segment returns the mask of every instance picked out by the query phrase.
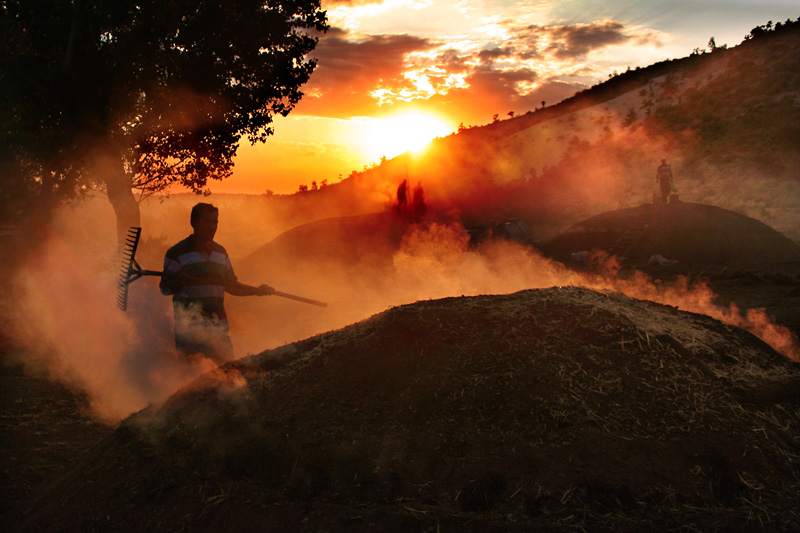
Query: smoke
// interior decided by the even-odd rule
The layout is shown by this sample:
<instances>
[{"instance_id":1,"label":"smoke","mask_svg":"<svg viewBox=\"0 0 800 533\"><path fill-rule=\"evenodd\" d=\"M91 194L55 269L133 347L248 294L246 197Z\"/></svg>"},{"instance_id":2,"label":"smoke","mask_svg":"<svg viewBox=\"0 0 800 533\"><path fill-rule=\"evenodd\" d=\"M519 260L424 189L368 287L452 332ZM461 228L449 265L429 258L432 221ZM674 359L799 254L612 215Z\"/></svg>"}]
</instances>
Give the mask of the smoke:
<instances>
[{"instance_id":1,"label":"smoke","mask_svg":"<svg viewBox=\"0 0 800 533\"><path fill-rule=\"evenodd\" d=\"M720 321L743 329L758 337L778 352L791 359L800 363L800 340L795 332L784 326L778 324L761 308L748 309L743 312L735 303L724 306L716 303L717 296L705 280L690 281L687 276L680 276L672 283L664 283L659 280L654 280L642 272L636 272L630 277L619 277L619 265L614 257L601 257L601 276L582 276L580 285L591 288L613 290L631 297L672 306L682 310L707 315Z\"/></svg>"},{"instance_id":2,"label":"smoke","mask_svg":"<svg viewBox=\"0 0 800 533\"><path fill-rule=\"evenodd\" d=\"M359 242L366 243L365 235L377 230L366 224L359 234L354 227L345 240L332 245L342 248L341 261L329 255L317 257L302 255L282 246L279 255L267 247L244 261L246 275L289 290L306 291L307 295L328 301L330 308L322 310L291 302L230 299L229 310L240 337L233 341L246 351L257 351L347 325L390 307L420 300L453 296L509 293L526 289L568 285L620 292L631 297L673 306L690 312L701 313L752 332L787 357L800 361L799 342L789 329L774 323L763 310L740 311L735 305L725 306L716 303L716 296L707 283L680 277L669 283L655 280L640 272L622 277L616 258L599 255L594 256L592 272L576 272L542 256L533 248L506 240L488 241L475 249L470 246L468 232L459 223L431 222L406 226L400 243L391 254L391 262L376 262L365 249L361 260L355 259L345 248ZM301 238L294 245L301 250L305 242Z\"/></svg>"},{"instance_id":3,"label":"smoke","mask_svg":"<svg viewBox=\"0 0 800 533\"><path fill-rule=\"evenodd\" d=\"M395 216L388 201L382 214L318 220L273 239L279 228L261 226L271 217L260 198L244 197L221 204L219 242L228 249L241 282L255 285L266 282L278 290L327 302L327 309L277 297L225 297L236 358L274 348L357 322L393 306L442 297L510 293L526 289L568 285L613 291L707 315L752 332L785 356L800 361L800 344L792 332L771 320L763 310L739 310L735 305L719 306L709 285L682 277L668 284L639 273L622 277L615 259L596 255L592 272L576 272L541 256L535 249L511 241L490 240L477 247L470 245L470 236L458 220L435 213L419 224ZM131 285L127 313L116 309L115 296L120 264L117 256L113 213L103 199L61 210L44 242L9 276L10 294L2 316L13 342L24 348L18 357L28 371L55 379L86 393L92 414L109 422L118 420L153 403L159 403L189 381L216 367L210 360L185 361L174 350L171 301L159 293L156 278L142 278ZM168 200L155 206L143 205L144 235L136 258L144 269L159 270L166 248L189 233L188 208L183 201ZM362 209L349 204L341 207L350 213ZM253 241L269 243L253 251Z\"/></svg>"},{"instance_id":4,"label":"smoke","mask_svg":"<svg viewBox=\"0 0 800 533\"><path fill-rule=\"evenodd\" d=\"M96 206L90 203L89 209L66 208L57 215L53 228L10 276L8 300L3 309L3 319L13 344L24 348L15 355L28 372L61 382L74 389L86 393L92 415L109 422L117 420L154 402L162 401L179 386L214 366L208 360L186 365L174 352L166 308L158 303L153 285L143 283L132 292L130 313L125 314L116 308L115 296L120 263L117 256L113 217L109 216L106 223L97 223L102 214L92 210Z\"/></svg>"},{"instance_id":5,"label":"smoke","mask_svg":"<svg viewBox=\"0 0 800 533\"><path fill-rule=\"evenodd\" d=\"M419 298L497 293L507 293L530 288L542 288L558 285L567 285L619 292L631 297L672 306L685 311L704 314L752 333L790 359L800 362L800 342L796 334L789 329L774 322L763 309L749 309L743 312L734 303L726 307L716 304L716 295L704 280L693 281L682 275L667 283L653 279L641 272L622 277L617 259L600 252L595 254L593 272L587 273L570 271L560 264L546 259L530 248L510 241L493 241L472 252L467 249L468 238L455 227L444 228L434 224L426 228L413 228L403 247L395 256L395 266L406 274L401 278Z\"/></svg>"},{"instance_id":6,"label":"smoke","mask_svg":"<svg viewBox=\"0 0 800 533\"><path fill-rule=\"evenodd\" d=\"M105 196L98 196L76 205L65 205L54 213L48 232L14 251L15 263L2 265L5 303L0 310L4 343L19 348L8 354L31 374L54 380L86 395L91 416L113 423L153 403L159 403L196 377L216 368L216 364L202 357L188 361L175 350L171 300L160 293L155 276L142 278L130 284L127 313L116 308L116 295L121 263L117 248L114 214ZM356 212L363 207L344 203L328 207L316 197L282 200L255 196L244 210L236 197L224 196L214 199L224 215L217 239L226 245L234 257L243 255L289 228L327 213ZM152 199L141 203L144 230L135 259L145 270L160 270L166 248L190 234L189 211L199 198L192 195L179 195L167 200ZM262 319L271 311L291 315L299 304L285 301L264 306L267 299L261 299L262 307L254 310L251 318L242 316L231 333L237 346L236 355L243 355L245 349L261 350L298 339L310 329L306 328L280 336L265 336ZM313 211L305 207L310 200L321 208Z\"/></svg>"}]
</instances>

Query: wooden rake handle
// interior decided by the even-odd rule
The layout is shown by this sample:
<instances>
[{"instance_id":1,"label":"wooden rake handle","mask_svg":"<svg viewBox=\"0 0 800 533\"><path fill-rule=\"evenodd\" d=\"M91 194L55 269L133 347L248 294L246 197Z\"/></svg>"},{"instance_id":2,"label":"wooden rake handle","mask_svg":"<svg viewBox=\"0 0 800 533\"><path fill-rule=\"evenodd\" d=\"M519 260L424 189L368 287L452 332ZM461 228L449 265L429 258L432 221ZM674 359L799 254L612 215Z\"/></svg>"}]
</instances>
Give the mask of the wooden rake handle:
<instances>
[{"instance_id":1,"label":"wooden rake handle","mask_svg":"<svg viewBox=\"0 0 800 533\"><path fill-rule=\"evenodd\" d=\"M303 297L283 292L277 291L273 291L272 295L295 300L301 302L310 304L322 307L327 307L327 303Z\"/></svg>"}]
</instances>

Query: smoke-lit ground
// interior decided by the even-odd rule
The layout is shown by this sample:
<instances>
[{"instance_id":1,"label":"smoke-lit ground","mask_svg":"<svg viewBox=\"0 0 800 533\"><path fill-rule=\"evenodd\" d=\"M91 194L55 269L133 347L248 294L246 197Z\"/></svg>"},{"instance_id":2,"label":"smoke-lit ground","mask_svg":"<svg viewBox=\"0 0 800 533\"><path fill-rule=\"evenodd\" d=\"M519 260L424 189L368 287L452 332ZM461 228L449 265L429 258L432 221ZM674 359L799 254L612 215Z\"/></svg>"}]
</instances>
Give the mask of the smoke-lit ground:
<instances>
[{"instance_id":1,"label":"smoke-lit ground","mask_svg":"<svg viewBox=\"0 0 800 533\"><path fill-rule=\"evenodd\" d=\"M217 241L227 247L241 281L251 284L267 283L282 291L328 302L327 309L280 298L226 298L236 357L257 353L357 322L392 306L449 296L510 293L523 289L570 285L614 291L708 315L751 331L787 356L800 361L800 348L789 330L773 323L762 310L739 312L736 308L716 305L714 293L704 283L692 284L685 277L669 283L655 282L642 274L620 276L614 259L600 258L591 273L578 273L540 256L533 248L508 241L490 241L476 248L470 246L468 232L454 220L430 218L411 225L388 214L371 215L372 225L357 224L343 229L332 242L325 228L336 224L335 219L313 223L282 239L274 239L283 231L259 202L257 212L248 212L247 203L217 202L221 210ZM162 401L185 383L214 366L210 361L185 362L174 351L170 300L159 293L156 278L145 278L131 284L128 311L124 313L115 307L120 263L116 252L113 213L101 199L60 211L45 244L11 275L12 291L4 312L11 336L28 371L40 372L86 392L94 415L109 421L118 420L150 404ZM165 249L192 232L187 219L192 202L183 199L143 205L144 236L136 257L143 269L159 270Z\"/></svg>"}]
</instances>

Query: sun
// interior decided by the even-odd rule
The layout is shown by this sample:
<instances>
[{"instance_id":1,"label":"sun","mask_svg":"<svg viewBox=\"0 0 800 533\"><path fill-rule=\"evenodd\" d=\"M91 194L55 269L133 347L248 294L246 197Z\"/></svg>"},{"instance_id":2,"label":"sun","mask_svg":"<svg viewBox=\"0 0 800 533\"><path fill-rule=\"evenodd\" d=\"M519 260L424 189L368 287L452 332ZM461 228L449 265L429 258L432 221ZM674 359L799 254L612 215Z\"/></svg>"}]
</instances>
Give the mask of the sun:
<instances>
[{"instance_id":1,"label":"sun","mask_svg":"<svg viewBox=\"0 0 800 533\"><path fill-rule=\"evenodd\" d=\"M365 127L358 141L359 147L364 154L369 160L374 161L382 157L392 158L408 151L418 151L428 145L433 138L445 136L452 133L453 129L446 120L432 113L417 111L409 111L387 117L365 119Z\"/></svg>"}]
</instances>

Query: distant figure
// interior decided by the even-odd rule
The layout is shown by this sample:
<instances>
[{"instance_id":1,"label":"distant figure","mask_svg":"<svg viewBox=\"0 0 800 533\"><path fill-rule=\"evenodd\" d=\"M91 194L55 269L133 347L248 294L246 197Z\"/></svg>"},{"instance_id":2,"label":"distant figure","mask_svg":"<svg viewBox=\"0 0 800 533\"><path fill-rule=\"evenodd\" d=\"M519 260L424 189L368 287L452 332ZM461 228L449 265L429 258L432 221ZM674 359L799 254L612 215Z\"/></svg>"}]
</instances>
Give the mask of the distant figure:
<instances>
[{"instance_id":1,"label":"distant figure","mask_svg":"<svg viewBox=\"0 0 800 533\"><path fill-rule=\"evenodd\" d=\"M422 185L419 181L413 189L413 196L411 208L411 216L416 220L421 219L425 214L427 209L426 207Z\"/></svg>"},{"instance_id":2,"label":"distant figure","mask_svg":"<svg viewBox=\"0 0 800 533\"><path fill-rule=\"evenodd\" d=\"M398 187L396 195L397 195L397 211L399 215L403 215L407 213L408 191L408 182L404 179Z\"/></svg>"},{"instance_id":3,"label":"distant figure","mask_svg":"<svg viewBox=\"0 0 800 533\"><path fill-rule=\"evenodd\" d=\"M661 199L662 203L667 203L670 195L673 190L673 175L670 167L667 163L666 157L662 157L660 166L658 167L656 175L656 182L660 185Z\"/></svg>"},{"instance_id":4,"label":"distant figure","mask_svg":"<svg viewBox=\"0 0 800 533\"><path fill-rule=\"evenodd\" d=\"M213 240L218 226L218 209L211 204L199 203L192 208L190 219L193 232L190 236L171 247L166 253L160 287L162 294L173 296L176 348L190 360L199 355L204 355L220 365L233 358L233 348L228 333L229 329L224 304L224 292L238 296L265 296L275 293L274 288L263 284L257 287L238 282L226 250Z\"/></svg>"}]
</instances>

